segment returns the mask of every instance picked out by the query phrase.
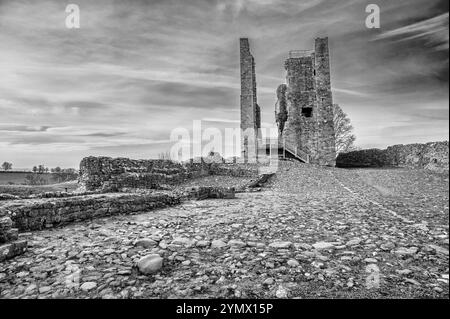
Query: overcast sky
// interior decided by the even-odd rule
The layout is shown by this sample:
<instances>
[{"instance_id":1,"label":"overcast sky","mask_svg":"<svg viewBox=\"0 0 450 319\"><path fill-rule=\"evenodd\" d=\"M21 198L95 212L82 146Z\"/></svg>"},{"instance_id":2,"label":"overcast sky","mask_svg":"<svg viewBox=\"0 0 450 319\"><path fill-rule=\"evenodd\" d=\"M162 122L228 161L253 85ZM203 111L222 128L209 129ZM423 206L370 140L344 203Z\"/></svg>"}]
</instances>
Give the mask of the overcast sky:
<instances>
[{"instance_id":1,"label":"overcast sky","mask_svg":"<svg viewBox=\"0 0 450 319\"><path fill-rule=\"evenodd\" d=\"M328 36L330 41L333 98L350 117L355 128L358 146L382 148L394 144L448 140L448 74L449 24L448 1L426 0L337 0L240 0L218 1L197 0L159 1L92 1L72 0L81 8L81 29L65 28L65 7L70 1L0 1L0 161L11 161L16 168L42 164L49 166L77 167L82 157L89 155L125 156L135 158L149 158L169 149L170 130L176 127L192 128L192 120L206 120L205 125L222 127L236 125L239 120L239 37L249 37L252 52L256 62L258 101L262 109L262 121L268 126L274 123L275 90L285 79L284 61L289 50L313 48L315 36ZM365 6L374 2L381 7L381 29L365 28Z\"/></svg>"}]
</instances>

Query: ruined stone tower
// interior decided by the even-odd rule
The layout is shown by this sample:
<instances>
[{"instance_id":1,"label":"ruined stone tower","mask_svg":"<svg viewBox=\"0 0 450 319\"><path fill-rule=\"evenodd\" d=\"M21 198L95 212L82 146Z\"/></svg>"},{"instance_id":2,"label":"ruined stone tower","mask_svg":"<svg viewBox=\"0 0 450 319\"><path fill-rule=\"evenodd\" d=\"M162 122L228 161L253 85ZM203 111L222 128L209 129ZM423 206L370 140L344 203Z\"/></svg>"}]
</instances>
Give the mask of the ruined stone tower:
<instances>
[{"instance_id":1,"label":"ruined stone tower","mask_svg":"<svg viewBox=\"0 0 450 319\"><path fill-rule=\"evenodd\" d=\"M241 127L242 131L241 138L241 154L245 161L253 161L257 159L257 155L260 124L260 109L257 103L255 68L255 62L250 50L248 38L240 38L240 65L241 87L240 103L241 117Z\"/></svg>"},{"instance_id":2,"label":"ruined stone tower","mask_svg":"<svg viewBox=\"0 0 450 319\"><path fill-rule=\"evenodd\" d=\"M277 90L278 99L275 112L279 133L280 146L292 153L302 154L309 159L309 163L335 166L335 136L333 120L332 98L330 78L330 72L328 38L316 38L314 50L291 51L288 58L285 62L285 69L287 70L286 83L279 86Z\"/></svg>"}]
</instances>

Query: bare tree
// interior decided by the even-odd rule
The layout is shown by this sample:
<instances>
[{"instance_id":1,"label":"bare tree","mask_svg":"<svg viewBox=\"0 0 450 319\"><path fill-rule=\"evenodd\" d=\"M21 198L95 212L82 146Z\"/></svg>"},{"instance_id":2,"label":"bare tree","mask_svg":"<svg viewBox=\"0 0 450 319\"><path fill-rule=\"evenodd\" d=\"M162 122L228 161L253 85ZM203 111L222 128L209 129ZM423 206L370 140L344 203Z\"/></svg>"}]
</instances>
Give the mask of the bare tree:
<instances>
[{"instance_id":1,"label":"bare tree","mask_svg":"<svg viewBox=\"0 0 450 319\"><path fill-rule=\"evenodd\" d=\"M12 169L12 163L6 162L5 161L2 165L2 169L3 167L4 171L8 171L8 170Z\"/></svg>"},{"instance_id":2,"label":"bare tree","mask_svg":"<svg viewBox=\"0 0 450 319\"><path fill-rule=\"evenodd\" d=\"M357 137L353 134L353 127L349 118L345 112L341 108L338 104L333 104L334 121L334 125L336 144L336 154L350 151L355 149L354 143Z\"/></svg>"}]
</instances>

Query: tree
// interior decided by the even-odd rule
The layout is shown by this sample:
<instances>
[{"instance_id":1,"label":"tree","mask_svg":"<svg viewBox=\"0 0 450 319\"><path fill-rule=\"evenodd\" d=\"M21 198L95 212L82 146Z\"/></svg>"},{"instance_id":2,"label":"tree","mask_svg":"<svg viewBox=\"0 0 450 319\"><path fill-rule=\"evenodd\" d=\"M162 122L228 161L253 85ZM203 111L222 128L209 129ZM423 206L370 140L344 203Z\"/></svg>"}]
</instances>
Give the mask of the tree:
<instances>
[{"instance_id":1,"label":"tree","mask_svg":"<svg viewBox=\"0 0 450 319\"><path fill-rule=\"evenodd\" d=\"M33 166L32 170L35 174L38 170L37 166Z\"/></svg>"},{"instance_id":2,"label":"tree","mask_svg":"<svg viewBox=\"0 0 450 319\"><path fill-rule=\"evenodd\" d=\"M56 168L51 169L52 175L53 173L55 177L56 175L56 179L59 183L63 182L75 180L77 179L78 175L76 170L72 168L62 169L60 167L56 167Z\"/></svg>"},{"instance_id":3,"label":"tree","mask_svg":"<svg viewBox=\"0 0 450 319\"><path fill-rule=\"evenodd\" d=\"M349 118L345 112L341 108L338 104L333 104L334 124L335 135L336 147L336 154L350 151L355 149L354 143L357 137L353 134L353 127Z\"/></svg>"},{"instance_id":4,"label":"tree","mask_svg":"<svg viewBox=\"0 0 450 319\"><path fill-rule=\"evenodd\" d=\"M51 171L53 173L60 173L61 172L61 168L58 166L59 167L52 168Z\"/></svg>"},{"instance_id":5,"label":"tree","mask_svg":"<svg viewBox=\"0 0 450 319\"><path fill-rule=\"evenodd\" d=\"M4 171L7 171L11 169L12 167L12 163L6 162L5 161L2 165L2 169L3 167Z\"/></svg>"}]
</instances>

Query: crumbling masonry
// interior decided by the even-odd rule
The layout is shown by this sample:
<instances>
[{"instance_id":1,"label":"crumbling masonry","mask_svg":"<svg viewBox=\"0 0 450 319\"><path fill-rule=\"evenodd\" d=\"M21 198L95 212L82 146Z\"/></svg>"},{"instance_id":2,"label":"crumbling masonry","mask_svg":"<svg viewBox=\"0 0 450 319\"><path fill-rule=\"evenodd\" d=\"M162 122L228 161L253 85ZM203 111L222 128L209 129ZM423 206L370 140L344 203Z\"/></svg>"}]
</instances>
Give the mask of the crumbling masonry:
<instances>
[{"instance_id":1,"label":"crumbling masonry","mask_svg":"<svg viewBox=\"0 0 450 319\"><path fill-rule=\"evenodd\" d=\"M336 157L335 144L335 136L333 118L333 104L331 88L328 38L316 38L314 50L291 51L284 65L287 71L286 84L281 84L277 89L277 100L275 114L278 130L279 151L285 156L290 155L305 162L323 165L334 166ZM240 38L241 95L240 99L241 113L241 152L245 162L258 158L257 154L262 145L260 130L260 109L257 103L256 91L255 62L249 47L249 42L247 38Z\"/></svg>"},{"instance_id":2,"label":"crumbling masonry","mask_svg":"<svg viewBox=\"0 0 450 319\"><path fill-rule=\"evenodd\" d=\"M315 50L301 51L291 51L288 58L285 62L285 67L287 71L286 84L281 84L277 90L277 99L275 115L279 131L279 140L281 148L292 153L305 154L309 162L317 164L334 166L336 154L335 149L335 136L333 120L332 99L328 42L328 38L316 38L315 43Z\"/></svg>"},{"instance_id":3,"label":"crumbling masonry","mask_svg":"<svg viewBox=\"0 0 450 319\"><path fill-rule=\"evenodd\" d=\"M241 129L243 133L241 136L241 154L245 162L252 162L257 160L258 141L260 136L261 119L260 118L260 109L257 103L256 81L255 72L255 65L254 58L250 51L249 42L247 38L240 38L240 64L241 86L240 106L241 110Z\"/></svg>"},{"instance_id":4,"label":"crumbling masonry","mask_svg":"<svg viewBox=\"0 0 450 319\"><path fill-rule=\"evenodd\" d=\"M330 61L328 47L328 38L317 38L315 42L315 50L307 51L289 51L289 58L285 61L286 75L286 84L281 84L276 91L278 99L275 109L275 114L279 132L279 140L285 150L301 154L307 154L311 163L334 166L336 156L333 117L333 100L331 92L330 69Z\"/></svg>"}]
</instances>

